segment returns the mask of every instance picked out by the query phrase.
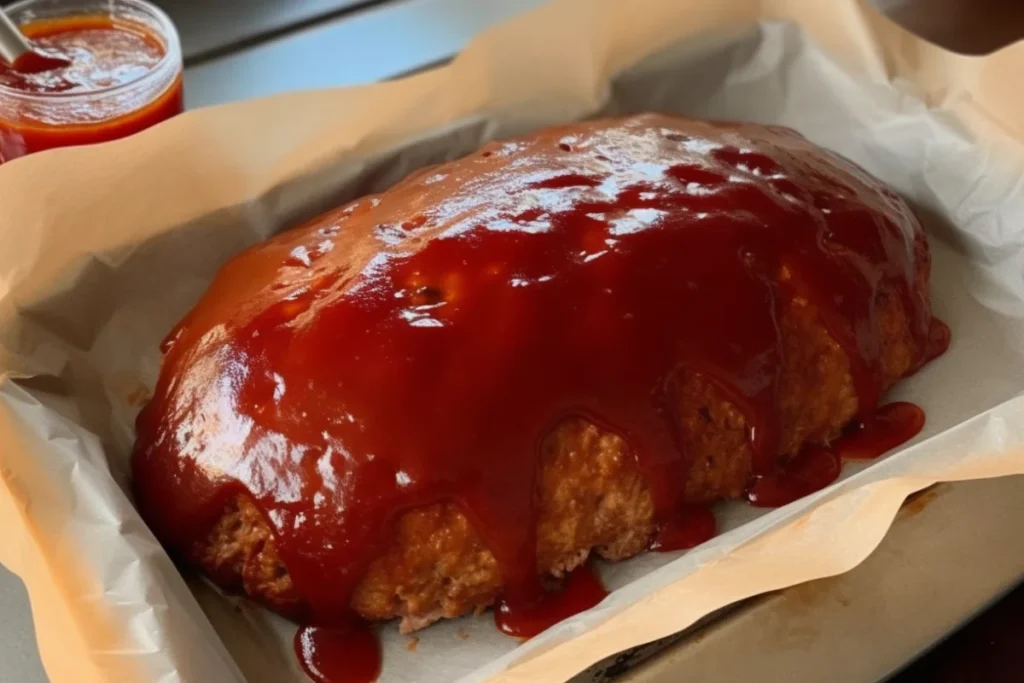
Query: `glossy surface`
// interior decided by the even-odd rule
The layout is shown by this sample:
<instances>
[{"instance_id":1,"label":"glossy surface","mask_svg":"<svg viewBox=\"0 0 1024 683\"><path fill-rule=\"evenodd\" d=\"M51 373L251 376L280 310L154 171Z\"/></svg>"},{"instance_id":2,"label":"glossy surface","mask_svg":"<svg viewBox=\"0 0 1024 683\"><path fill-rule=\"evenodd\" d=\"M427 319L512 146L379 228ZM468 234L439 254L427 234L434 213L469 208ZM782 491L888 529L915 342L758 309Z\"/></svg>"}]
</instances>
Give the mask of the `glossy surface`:
<instances>
[{"instance_id":1,"label":"glossy surface","mask_svg":"<svg viewBox=\"0 0 1024 683\"><path fill-rule=\"evenodd\" d=\"M54 54L48 54L34 48L18 57L13 64L13 68L0 60L0 85L10 85L4 80L11 79L15 82L30 80L23 77L67 68L71 63L70 59Z\"/></svg>"},{"instance_id":2,"label":"glossy surface","mask_svg":"<svg viewBox=\"0 0 1024 683\"><path fill-rule=\"evenodd\" d=\"M854 422L841 437L827 447L810 447L777 471L756 477L747 491L748 502L758 507L780 507L827 486L839 478L843 460L857 460L874 459L910 440L922 430L925 423L925 412L913 403L895 402L881 407L865 420ZM933 347L932 354L939 355L945 348L938 351ZM948 333L945 338L948 345Z\"/></svg>"},{"instance_id":3,"label":"glossy surface","mask_svg":"<svg viewBox=\"0 0 1024 683\"><path fill-rule=\"evenodd\" d=\"M503 601L496 608L494 612L495 623L498 629L507 635L520 638L530 638L539 634L554 625L576 614L596 606L609 594L598 577L590 567L585 565L571 572L557 589L545 594L541 599L527 606L515 606Z\"/></svg>"},{"instance_id":4,"label":"glossy surface","mask_svg":"<svg viewBox=\"0 0 1024 683\"><path fill-rule=\"evenodd\" d=\"M380 645L376 636L369 628L363 625L357 625L347 628L337 629L309 626L301 627L295 635L294 650L303 670L311 680L317 683L365 683L377 679L381 668Z\"/></svg>"},{"instance_id":5,"label":"glossy surface","mask_svg":"<svg viewBox=\"0 0 1024 683\"><path fill-rule=\"evenodd\" d=\"M46 70L35 64L23 65L20 59L15 69L0 62L0 162L50 148L103 142L127 136L174 116L184 110L180 72L169 85L157 83L149 88L142 80L156 68L167 52L164 43L140 24L114 20L103 16L78 16L26 24L22 29L47 55L66 58L70 63L65 67Z\"/></svg>"},{"instance_id":6,"label":"glossy surface","mask_svg":"<svg viewBox=\"0 0 1024 683\"><path fill-rule=\"evenodd\" d=\"M312 606L317 623L345 622L354 587L389 541L391 523L404 511L446 499L458 502L501 567L508 609L533 606L545 595L537 576L535 486L540 440L561 420L577 414L618 432L628 441L654 496L657 521L663 528L678 516L690 461L674 427L673 377L682 368L701 373L719 387L746 417L757 474L777 472L778 413L774 393L781 366L778 314L794 295L808 298L848 357L863 416L870 416L881 391L881 352L873 299L881 287L900 298L923 362L931 321L928 305L913 287L918 223L904 202L856 167L822 152L791 131L753 125L719 126L666 117L644 116L619 121L577 124L518 141L492 144L462 161L422 170L382 195L364 198L310 224L248 250L227 264L201 301L167 339L165 364L152 401L140 415L134 465L136 499L147 520L165 543L180 548L205 535L230 498L246 491L265 514L297 592Z\"/></svg>"},{"instance_id":7,"label":"glossy surface","mask_svg":"<svg viewBox=\"0 0 1024 683\"><path fill-rule=\"evenodd\" d=\"M913 403L897 402L883 406L868 420L854 423L832 448L844 460L867 460L874 459L906 442L915 436L923 429L925 422L925 412Z\"/></svg>"},{"instance_id":8,"label":"glossy surface","mask_svg":"<svg viewBox=\"0 0 1024 683\"><path fill-rule=\"evenodd\" d=\"M29 62L27 68L23 60L31 56L27 54L12 67L0 61L0 86L28 93L88 92L125 84L144 76L156 66L165 53L164 45L142 26L121 22L115 23L111 18L83 16L57 20L38 21L22 27L22 31L44 53L39 56L67 60L55 68L43 68L47 65Z\"/></svg>"},{"instance_id":9,"label":"glossy surface","mask_svg":"<svg viewBox=\"0 0 1024 683\"><path fill-rule=\"evenodd\" d=\"M714 537L716 530L716 522L710 507L703 505L684 505L675 513L660 523L649 545L650 550L662 552L669 552L690 549Z\"/></svg>"},{"instance_id":10,"label":"glossy surface","mask_svg":"<svg viewBox=\"0 0 1024 683\"><path fill-rule=\"evenodd\" d=\"M755 476L746 493L747 502L757 507L780 507L828 486L839 478L842 462L835 450L823 447L813 446L804 449L792 460L774 472Z\"/></svg>"}]
</instances>

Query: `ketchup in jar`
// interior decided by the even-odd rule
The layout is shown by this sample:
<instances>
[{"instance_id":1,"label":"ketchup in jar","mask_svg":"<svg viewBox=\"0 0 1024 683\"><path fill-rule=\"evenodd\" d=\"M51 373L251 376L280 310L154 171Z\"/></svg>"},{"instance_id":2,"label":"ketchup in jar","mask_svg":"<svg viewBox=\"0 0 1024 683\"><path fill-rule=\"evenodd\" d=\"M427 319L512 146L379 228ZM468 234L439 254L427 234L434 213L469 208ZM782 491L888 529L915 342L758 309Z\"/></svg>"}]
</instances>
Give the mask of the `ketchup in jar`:
<instances>
[{"instance_id":1,"label":"ketchup in jar","mask_svg":"<svg viewBox=\"0 0 1024 683\"><path fill-rule=\"evenodd\" d=\"M182 61L178 36L169 18L159 9L141 0L25 0L7 10L26 36L31 39L42 56L60 59L57 68L38 68L30 54L13 65L0 61L0 164L45 149L110 141L133 134L178 114L183 110Z\"/></svg>"}]
</instances>

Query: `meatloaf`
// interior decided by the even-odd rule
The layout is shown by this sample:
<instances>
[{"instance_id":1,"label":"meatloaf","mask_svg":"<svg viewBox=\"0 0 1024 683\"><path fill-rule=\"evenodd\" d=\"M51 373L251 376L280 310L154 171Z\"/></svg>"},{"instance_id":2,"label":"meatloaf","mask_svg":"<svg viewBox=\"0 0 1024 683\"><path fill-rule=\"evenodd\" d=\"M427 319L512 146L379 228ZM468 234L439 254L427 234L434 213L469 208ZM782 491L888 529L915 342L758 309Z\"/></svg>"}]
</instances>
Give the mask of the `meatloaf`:
<instances>
[{"instance_id":1,"label":"meatloaf","mask_svg":"<svg viewBox=\"0 0 1024 683\"><path fill-rule=\"evenodd\" d=\"M135 496L144 517L167 547L219 583L296 619L326 621L349 612L370 620L400 619L403 632L483 608L537 577L559 577L594 556L619 561L645 551L660 526L682 507L741 497L755 477L780 470L809 444L830 444L853 420L871 413L884 390L925 363L934 331L928 300L929 254L922 228L905 202L866 172L786 129L752 124L720 124L651 114L573 124L486 146L468 157L415 173L383 194L364 197L248 250L226 264L197 306L166 339L164 364L153 399L140 415L133 463Z\"/></svg>"}]
</instances>

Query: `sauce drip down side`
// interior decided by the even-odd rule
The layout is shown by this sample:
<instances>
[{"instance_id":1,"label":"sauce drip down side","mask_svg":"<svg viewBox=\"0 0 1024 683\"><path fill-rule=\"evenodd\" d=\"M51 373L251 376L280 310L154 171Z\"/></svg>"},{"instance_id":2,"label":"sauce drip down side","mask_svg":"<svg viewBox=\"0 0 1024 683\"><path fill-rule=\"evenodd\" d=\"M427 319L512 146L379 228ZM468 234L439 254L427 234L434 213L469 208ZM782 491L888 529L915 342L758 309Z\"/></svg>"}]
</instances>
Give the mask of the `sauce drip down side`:
<instances>
[{"instance_id":1,"label":"sauce drip down side","mask_svg":"<svg viewBox=\"0 0 1024 683\"><path fill-rule=\"evenodd\" d=\"M837 441L827 446L810 446L775 472L755 477L745 494L749 503L759 507L780 507L826 487L839 477L843 460L871 460L907 442L924 428L925 416L921 408L911 403L895 402L881 407L867 420L854 422Z\"/></svg>"},{"instance_id":2,"label":"sauce drip down side","mask_svg":"<svg viewBox=\"0 0 1024 683\"><path fill-rule=\"evenodd\" d=\"M904 203L859 168L824 153L791 131L752 125L713 125L653 115L616 121L576 124L518 141L494 144L463 160L419 172L382 195L363 198L305 227L285 233L234 258L166 342L165 364L152 401L139 416L134 468L137 499L147 520L167 544L181 549L206 533L229 499L243 491L252 497L270 523L297 592L313 607L315 624L344 623L355 586L389 541L388 528L399 513L439 501L457 501L499 564L508 605L533 605L544 593L537 576L535 488L541 440L564 417L581 416L617 431L629 443L651 491L666 544L689 545L693 534L670 532L681 507L690 461L675 424L672 379L681 369L705 375L742 412L749 427L755 472L763 477L776 471L779 433L776 391L782 360L778 316L795 296L808 299L848 358L862 418L869 418L884 387L875 300L881 291L899 298L923 362L932 318L914 264L924 243L918 223Z\"/></svg>"},{"instance_id":3,"label":"sauce drip down side","mask_svg":"<svg viewBox=\"0 0 1024 683\"><path fill-rule=\"evenodd\" d=\"M503 601L497 605L494 612L495 624L501 632L514 637L525 638L532 638L554 625L576 614L596 606L607 596L608 592L590 566L585 565L569 573L558 590L544 596L533 604L516 608Z\"/></svg>"}]
</instances>

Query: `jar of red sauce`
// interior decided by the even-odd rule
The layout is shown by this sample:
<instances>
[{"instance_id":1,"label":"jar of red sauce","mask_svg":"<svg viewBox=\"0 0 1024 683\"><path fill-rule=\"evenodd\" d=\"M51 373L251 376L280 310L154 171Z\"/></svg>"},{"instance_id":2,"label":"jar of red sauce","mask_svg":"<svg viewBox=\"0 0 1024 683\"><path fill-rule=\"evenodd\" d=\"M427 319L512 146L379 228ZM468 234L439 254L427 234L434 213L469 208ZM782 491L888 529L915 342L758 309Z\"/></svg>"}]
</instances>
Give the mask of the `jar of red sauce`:
<instances>
[{"instance_id":1,"label":"jar of red sauce","mask_svg":"<svg viewBox=\"0 0 1024 683\"><path fill-rule=\"evenodd\" d=\"M122 138L170 118L183 110L182 57L178 34L165 12L143 0L24 0L9 7L7 11L26 36L45 54L64 57L71 64L57 69L27 74L0 60L0 164L38 151L59 147L97 143Z\"/></svg>"}]
</instances>

